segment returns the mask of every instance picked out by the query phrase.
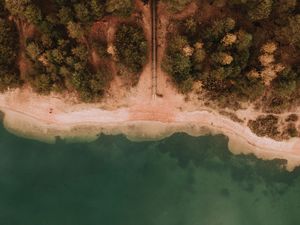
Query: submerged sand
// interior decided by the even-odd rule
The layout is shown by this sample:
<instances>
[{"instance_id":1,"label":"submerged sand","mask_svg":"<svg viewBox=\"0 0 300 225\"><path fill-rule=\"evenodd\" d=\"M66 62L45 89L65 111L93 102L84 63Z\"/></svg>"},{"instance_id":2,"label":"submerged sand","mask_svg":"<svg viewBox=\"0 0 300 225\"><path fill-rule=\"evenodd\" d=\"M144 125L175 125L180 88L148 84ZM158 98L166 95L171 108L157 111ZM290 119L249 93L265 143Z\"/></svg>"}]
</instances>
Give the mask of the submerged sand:
<instances>
[{"instance_id":1,"label":"submerged sand","mask_svg":"<svg viewBox=\"0 0 300 225\"><path fill-rule=\"evenodd\" d=\"M177 132L184 132L193 136L224 134L229 140L228 144L230 150L235 154L246 154L253 153L259 158L270 160L277 158L287 160L287 169L291 170L300 165L300 138L295 138L285 141L278 141L265 137L259 137L252 132L246 125L234 121L208 108L190 109L186 106L187 110L182 110L176 103L180 102L166 100L152 100L139 102L136 98L132 101L134 104L112 110L105 110L100 104L79 104L53 95L49 96L38 96L28 89L18 89L0 95L0 110L5 114L3 120L4 125L9 131L21 136L40 140L51 143L55 142L58 137L67 141L91 141L95 140L102 134L113 135L122 134L126 135L129 139L136 141L145 140L157 140L165 138Z\"/></svg>"}]
</instances>

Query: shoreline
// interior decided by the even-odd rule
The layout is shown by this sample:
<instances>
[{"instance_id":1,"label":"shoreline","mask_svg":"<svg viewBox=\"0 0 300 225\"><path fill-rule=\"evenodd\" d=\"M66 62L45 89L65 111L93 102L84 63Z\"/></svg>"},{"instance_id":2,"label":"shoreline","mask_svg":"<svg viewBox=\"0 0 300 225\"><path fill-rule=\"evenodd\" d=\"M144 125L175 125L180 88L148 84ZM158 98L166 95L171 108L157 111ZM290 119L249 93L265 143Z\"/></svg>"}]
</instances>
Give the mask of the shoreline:
<instances>
[{"instance_id":1,"label":"shoreline","mask_svg":"<svg viewBox=\"0 0 300 225\"><path fill-rule=\"evenodd\" d=\"M87 142L96 140L101 134L112 135L124 134L129 140L135 141L152 140L159 140L170 136L175 133L186 133L192 136L215 135L222 134L228 138L228 148L234 154L253 154L258 158L266 160L271 160L277 158L287 160L286 169L291 171L296 167L300 165L300 138L294 138L284 141L278 141L265 137L258 137L245 125L235 122L231 119L225 116L210 110L192 111L178 111L171 112L167 111L162 108L157 108L157 105L147 105L147 110L143 107L133 107L121 108L111 111L105 110L95 107L83 108L65 112L59 111L49 115L43 116L41 106L37 106L33 111L11 106L2 100L0 95L0 111L4 113L3 124L8 131L16 135L49 143L54 143L58 137L68 142L81 141ZM40 97L44 100L50 97Z\"/></svg>"}]
</instances>

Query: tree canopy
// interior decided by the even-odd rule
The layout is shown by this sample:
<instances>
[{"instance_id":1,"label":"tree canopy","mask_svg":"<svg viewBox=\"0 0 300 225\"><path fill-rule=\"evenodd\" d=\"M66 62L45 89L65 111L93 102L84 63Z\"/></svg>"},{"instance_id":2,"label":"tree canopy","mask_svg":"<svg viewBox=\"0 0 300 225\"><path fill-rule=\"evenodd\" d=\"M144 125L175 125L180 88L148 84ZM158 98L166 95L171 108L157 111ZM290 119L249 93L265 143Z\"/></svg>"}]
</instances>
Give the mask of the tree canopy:
<instances>
[{"instance_id":1,"label":"tree canopy","mask_svg":"<svg viewBox=\"0 0 300 225\"><path fill-rule=\"evenodd\" d=\"M172 27L168 36L167 48L163 63L164 70L170 75L180 91L187 90L187 84L191 81L200 81L204 89L209 93L210 97L228 105L243 101L254 101L260 99L267 102L269 110L283 108L291 102L297 102L300 95L300 67L300 26L299 2L294 0L262 0L258 1L246 0L210 0L206 1L198 1L198 9L194 14L180 20L174 20L170 27Z\"/></svg>"},{"instance_id":2,"label":"tree canopy","mask_svg":"<svg viewBox=\"0 0 300 225\"><path fill-rule=\"evenodd\" d=\"M146 62L147 44L143 30L139 25L135 24L123 24L118 27L116 34L115 46L116 46L118 60L125 66L130 70L135 73L140 72Z\"/></svg>"}]
</instances>

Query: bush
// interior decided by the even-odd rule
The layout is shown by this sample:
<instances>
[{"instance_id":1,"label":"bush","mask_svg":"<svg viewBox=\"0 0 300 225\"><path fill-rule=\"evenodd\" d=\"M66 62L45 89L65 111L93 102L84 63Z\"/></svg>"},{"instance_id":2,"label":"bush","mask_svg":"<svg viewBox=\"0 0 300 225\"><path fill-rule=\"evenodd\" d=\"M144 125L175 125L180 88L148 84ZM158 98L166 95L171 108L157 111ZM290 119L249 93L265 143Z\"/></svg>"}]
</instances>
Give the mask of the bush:
<instances>
[{"instance_id":1,"label":"bush","mask_svg":"<svg viewBox=\"0 0 300 225\"><path fill-rule=\"evenodd\" d=\"M298 120L298 115L296 114L291 114L284 120L287 122L297 122Z\"/></svg>"},{"instance_id":2,"label":"bush","mask_svg":"<svg viewBox=\"0 0 300 225\"><path fill-rule=\"evenodd\" d=\"M255 120L250 120L248 123L249 128L256 134L259 136L267 136L273 138L279 137L277 136L281 133L278 130L278 117L272 115L269 115L265 116L260 116Z\"/></svg>"},{"instance_id":3,"label":"bush","mask_svg":"<svg viewBox=\"0 0 300 225\"><path fill-rule=\"evenodd\" d=\"M299 133L296 127L295 123L288 123L284 131L289 137L298 137L299 135Z\"/></svg>"}]
</instances>

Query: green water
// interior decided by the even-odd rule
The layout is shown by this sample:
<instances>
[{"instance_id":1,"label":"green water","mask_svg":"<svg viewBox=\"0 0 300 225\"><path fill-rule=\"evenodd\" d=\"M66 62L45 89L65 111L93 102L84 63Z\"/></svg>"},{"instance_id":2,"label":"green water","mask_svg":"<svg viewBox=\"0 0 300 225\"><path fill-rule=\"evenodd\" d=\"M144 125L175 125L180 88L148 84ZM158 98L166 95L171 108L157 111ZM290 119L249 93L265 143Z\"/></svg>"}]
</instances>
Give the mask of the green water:
<instances>
[{"instance_id":1,"label":"green water","mask_svg":"<svg viewBox=\"0 0 300 225\"><path fill-rule=\"evenodd\" d=\"M0 225L296 225L300 224L300 170L290 173L280 169L281 161L261 161L252 156L233 156L226 148L227 140L222 136L194 138L181 133L161 141L134 143L121 136L102 136L98 141L87 144L66 144L62 142L52 145L19 138L8 133L1 127L0 132Z\"/></svg>"}]
</instances>

